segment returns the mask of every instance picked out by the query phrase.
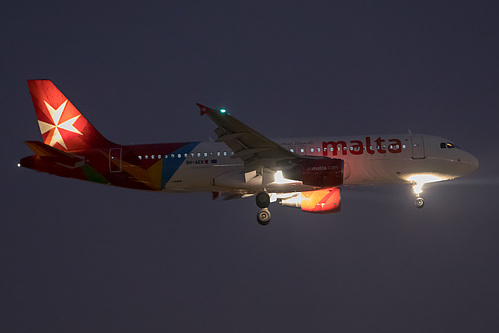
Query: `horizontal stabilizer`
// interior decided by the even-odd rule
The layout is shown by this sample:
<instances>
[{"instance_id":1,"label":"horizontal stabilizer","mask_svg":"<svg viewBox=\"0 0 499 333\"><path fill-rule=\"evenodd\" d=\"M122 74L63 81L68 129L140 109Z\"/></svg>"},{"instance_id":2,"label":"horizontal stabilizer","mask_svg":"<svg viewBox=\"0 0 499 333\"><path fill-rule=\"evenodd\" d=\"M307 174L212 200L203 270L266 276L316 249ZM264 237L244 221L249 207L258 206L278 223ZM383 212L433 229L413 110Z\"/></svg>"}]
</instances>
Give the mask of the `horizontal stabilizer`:
<instances>
[{"instance_id":1,"label":"horizontal stabilizer","mask_svg":"<svg viewBox=\"0 0 499 333\"><path fill-rule=\"evenodd\" d=\"M48 158L54 158L58 162L65 165L73 165L77 163L82 161L82 158L72 154L64 152L58 149L52 147L39 141L25 141L29 148L38 156Z\"/></svg>"}]
</instances>

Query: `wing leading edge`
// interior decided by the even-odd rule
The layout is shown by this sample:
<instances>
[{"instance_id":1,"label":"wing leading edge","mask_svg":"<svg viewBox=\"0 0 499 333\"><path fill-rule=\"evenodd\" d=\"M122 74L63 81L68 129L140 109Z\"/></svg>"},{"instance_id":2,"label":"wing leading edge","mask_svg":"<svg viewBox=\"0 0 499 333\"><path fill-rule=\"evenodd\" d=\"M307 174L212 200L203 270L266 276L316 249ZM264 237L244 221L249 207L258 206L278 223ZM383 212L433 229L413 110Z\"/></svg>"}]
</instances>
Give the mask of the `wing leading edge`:
<instances>
[{"instance_id":1,"label":"wing leading edge","mask_svg":"<svg viewBox=\"0 0 499 333\"><path fill-rule=\"evenodd\" d=\"M214 130L218 137L216 142L224 142L234 153L233 158L240 158L244 163L246 172L263 168L274 169L281 164L293 164L303 158L284 148L238 120L225 111L215 110L197 103L201 110L201 115L206 114L218 127Z\"/></svg>"}]
</instances>

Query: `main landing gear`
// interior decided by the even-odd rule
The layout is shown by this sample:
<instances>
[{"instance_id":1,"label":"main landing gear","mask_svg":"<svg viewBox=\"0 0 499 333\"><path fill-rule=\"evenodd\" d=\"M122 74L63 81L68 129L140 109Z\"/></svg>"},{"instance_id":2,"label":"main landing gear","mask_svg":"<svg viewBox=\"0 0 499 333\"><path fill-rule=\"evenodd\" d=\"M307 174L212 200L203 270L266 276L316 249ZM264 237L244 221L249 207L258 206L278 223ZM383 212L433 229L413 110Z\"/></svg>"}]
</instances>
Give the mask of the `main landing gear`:
<instances>
[{"instance_id":1,"label":"main landing gear","mask_svg":"<svg viewBox=\"0 0 499 333\"><path fill-rule=\"evenodd\" d=\"M263 208L258 212L257 217L258 223L263 226L265 226L269 224L270 222L271 214L268 208Z\"/></svg>"},{"instance_id":2,"label":"main landing gear","mask_svg":"<svg viewBox=\"0 0 499 333\"><path fill-rule=\"evenodd\" d=\"M260 225L265 226L269 224L270 222L271 214L268 208L267 208L270 204L270 197L268 193L264 191L260 192L256 195L256 203L259 208L261 208L257 215L257 220Z\"/></svg>"}]
</instances>

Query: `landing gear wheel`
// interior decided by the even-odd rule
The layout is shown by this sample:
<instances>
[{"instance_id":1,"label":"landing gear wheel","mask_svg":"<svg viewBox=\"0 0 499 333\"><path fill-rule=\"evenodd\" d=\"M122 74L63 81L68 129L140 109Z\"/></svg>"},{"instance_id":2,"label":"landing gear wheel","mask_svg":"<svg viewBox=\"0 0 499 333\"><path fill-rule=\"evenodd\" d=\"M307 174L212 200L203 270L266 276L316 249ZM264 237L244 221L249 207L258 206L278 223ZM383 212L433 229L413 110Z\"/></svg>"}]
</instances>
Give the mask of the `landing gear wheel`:
<instances>
[{"instance_id":1,"label":"landing gear wheel","mask_svg":"<svg viewBox=\"0 0 499 333\"><path fill-rule=\"evenodd\" d=\"M424 199L420 197L416 198L415 204L417 208L423 208L424 204Z\"/></svg>"},{"instance_id":2,"label":"landing gear wheel","mask_svg":"<svg viewBox=\"0 0 499 333\"><path fill-rule=\"evenodd\" d=\"M260 192L256 195L256 203L259 208L267 208L270 204L270 197L268 193L264 191Z\"/></svg>"},{"instance_id":3,"label":"landing gear wheel","mask_svg":"<svg viewBox=\"0 0 499 333\"><path fill-rule=\"evenodd\" d=\"M270 211L266 208L264 208L258 212L257 217L258 223L263 226L264 226L268 225L270 221L271 215Z\"/></svg>"}]
</instances>

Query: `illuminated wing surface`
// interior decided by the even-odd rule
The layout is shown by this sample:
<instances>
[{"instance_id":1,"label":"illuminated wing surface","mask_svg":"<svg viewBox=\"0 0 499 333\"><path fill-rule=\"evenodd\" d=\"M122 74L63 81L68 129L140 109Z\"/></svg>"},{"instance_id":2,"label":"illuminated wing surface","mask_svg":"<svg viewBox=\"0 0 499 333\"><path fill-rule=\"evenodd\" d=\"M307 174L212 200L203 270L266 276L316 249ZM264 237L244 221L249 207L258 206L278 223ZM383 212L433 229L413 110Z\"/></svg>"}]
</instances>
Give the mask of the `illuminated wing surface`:
<instances>
[{"instance_id":1,"label":"illuminated wing surface","mask_svg":"<svg viewBox=\"0 0 499 333\"><path fill-rule=\"evenodd\" d=\"M241 122L225 111L215 110L199 104L197 104L201 109L201 115L207 114L210 118L218 127L214 130L218 137L216 142L224 142L234 153L233 158L240 158L244 163L246 171L259 169L261 167L273 169L281 161L301 160L302 158L289 151Z\"/></svg>"},{"instance_id":2,"label":"illuminated wing surface","mask_svg":"<svg viewBox=\"0 0 499 333\"><path fill-rule=\"evenodd\" d=\"M207 114L218 126L215 131L218 137L217 142L224 142L234 153L233 158L243 159L246 176L247 180L257 174L262 176L262 186L274 181L276 171L281 170L285 178L301 181L305 184L320 188L338 186L343 183L343 160L317 156L299 156L291 152L234 118L224 110L214 110L202 105L197 104L201 109L201 115Z\"/></svg>"}]
</instances>

